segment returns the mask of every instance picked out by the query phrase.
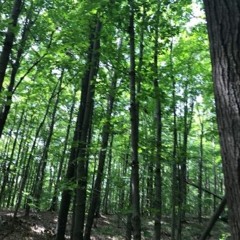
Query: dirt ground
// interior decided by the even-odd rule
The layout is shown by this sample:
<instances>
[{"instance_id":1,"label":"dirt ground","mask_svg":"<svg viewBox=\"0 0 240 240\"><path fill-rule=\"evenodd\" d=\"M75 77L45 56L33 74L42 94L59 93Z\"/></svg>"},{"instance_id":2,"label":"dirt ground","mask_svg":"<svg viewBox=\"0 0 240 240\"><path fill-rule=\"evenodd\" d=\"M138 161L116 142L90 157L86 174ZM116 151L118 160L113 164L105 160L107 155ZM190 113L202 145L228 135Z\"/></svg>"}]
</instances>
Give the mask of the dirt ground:
<instances>
[{"instance_id":1,"label":"dirt ground","mask_svg":"<svg viewBox=\"0 0 240 240\"><path fill-rule=\"evenodd\" d=\"M57 224L57 214L52 212L47 212L31 213L29 217L24 217L24 213L20 212L17 218L13 220L13 213L9 211L0 211L0 240L51 240L55 239L56 228ZM103 215L95 221L91 239L94 240L125 240L126 219L121 218L121 216L111 215L105 216ZM183 226L183 240L198 240L207 222L207 218L206 221L201 225L195 221L186 221ZM227 233L229 229L227 224L220 221L218 221L212 232L210 239L213 240L225 240L229 234ZM149 240L153 239L153 232L154 222L151 220L142 220L142 240ZM171 222L169 218L162 222L162 240L171 240ZM67 226L66 233L66 240L70 240L70 226Z\"/></svg>"},{"instance_id":2,"label":"dirt ground","mask_svg":"<svg viewBox=\"0 0 240 240\"><path fill-rule=\"evenodd\" d=\"M1 221L0 228L0 240L37 240L54 239L55 230L57 221L56 214L50 212L32 213L27 219L24 215L20 213L16 219L14 220L12 212L0 212Z\"/></svg>"},{"instance_id":3,"label":"dirt ground","mask_svg":"<svg viewBox=\"0 0 240 240\"><path fill-rule=\"evenodd\" d=\"M16 219L13 218L13 213L8 211L2 211L0 214L0 240L44 240L55 239L56 228L57 224L57 214L52 212L47 212L31 213L29 217L24 217L24 213L20 213ZM97 219L95 223L95 227L93 229L93 233L92 240L118 240L125 239L120 235L122 235L123 231L122 227L116 228L115 227L117 223L113 216L101 216L101 218ZM67 226L66 233L66 240L70 238L70 226Z\"/></svg>"}]
</instances>

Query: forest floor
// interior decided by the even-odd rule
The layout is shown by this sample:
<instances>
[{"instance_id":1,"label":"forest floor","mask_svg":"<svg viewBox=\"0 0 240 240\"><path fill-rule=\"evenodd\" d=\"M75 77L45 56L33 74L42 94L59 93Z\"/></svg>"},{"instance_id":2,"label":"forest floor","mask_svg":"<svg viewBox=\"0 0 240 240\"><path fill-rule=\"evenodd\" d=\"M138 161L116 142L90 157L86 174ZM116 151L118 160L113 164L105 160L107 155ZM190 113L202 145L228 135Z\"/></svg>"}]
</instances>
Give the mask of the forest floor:
<instances>
[{"instance_id":1,"label":"forest floor","mask_svg":"<svg viewBox=\"0 0 240 240\"><path fill-rule=\"evenodd\" d=\"M57 219L57 214L50 212L44 212L32 213L28 218L24 217L23 213L20 213L16 219L13 219L13 213L8 211L0 211L0 240L49 240L55 238ZM125 219L115 215L103 215L96 220L93 230L92 240L122 240L126 238L124 236L125 232ZM208 221L205 219L202 224L199 224L196 219L188 220L183 224L183 240L198 240ZM212 231L211 240L223 240L227 239L228 225L222 221L218 221ZM143 225L143 238L141 239L148 240L153 239L153 230L154 222L144 218ZM165 240L171 239L171 225L169 219L166 218L166 220L162 222L162 239ZM70 231L69 225L67 228L67 235ZM70 239L69 235L65 239Z\"/></svg>"}]
</instances>

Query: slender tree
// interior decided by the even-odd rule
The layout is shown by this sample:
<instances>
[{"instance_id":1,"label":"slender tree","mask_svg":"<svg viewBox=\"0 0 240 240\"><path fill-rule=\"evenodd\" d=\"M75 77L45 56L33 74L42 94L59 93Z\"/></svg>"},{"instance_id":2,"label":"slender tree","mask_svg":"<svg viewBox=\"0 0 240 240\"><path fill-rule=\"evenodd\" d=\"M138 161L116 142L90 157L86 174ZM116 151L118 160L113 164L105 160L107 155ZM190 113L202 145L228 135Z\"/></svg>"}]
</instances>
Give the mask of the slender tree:
<instances>
[{"instance_id":1,"label":"slender tree","mask_svg":"<svg viewBox=\"0 0 240 240\"><path fill-rule=\"evenodd\" d=\"M56 211L57 209L58 198L58 194L60 182L60 178L61 178L63 174L62 174L64 166L63 167L66 154L68 143L70 132L73 115L76 102L76 89L74 89L73 99L71 107L69 114L69 119L65 138L63 150L61 155L60 162L58 167L58 171L56 181L54 188L53 196L52 198L51 205L49 209L51 211Z\"/></svg>"},{"instance_id":2,"label":"slender tree","mask_svg":"<svg viewBox=\"0 0 240 240\"><path fill-rule=\"evenodd\" d=\"M108 149L109 139L111 132L111 121L114 104L115 99L117 82L118 78L118 73L116 72L115 71L112 81L107 102L108 103L107 107L105 124L103 126L101 137L101 145L99 153L99 160L96 179L93 187L93 191L89 209L86 223L84 239L86 240L90 240L91 231L94 219L94 215L96 214L98 206L100 205L100 200L102 184L104 173L104 169L107 150ZM120 61L121 45L122 45L120 42L118 58L118 62Z\"/></svg>"},{"instance_id":3,"label":"slender tree","mask_svg":"<svg viewBox=\"0 0 240 240\"><path fill-rule=\"evenodd\" d=\"M91 128L91 123L93 111L93 100L95 88L95 78L97 74L99 66L99 61L100 39L101 23L97 16L93 26L92 33L92 48L88 79L89 82L85 101L85 108L83 120L82 128L77 158L77 166L76 177L77 181L76 198L76 204L74 209L75 213L74 220L73 236L73 240L79 240L83 239L83 233L85 218L86 199L87 181L88 171L87 173L88 165L88 158L87 160L88 153L87 151L89 135L89 131Z\"/></svg>"},{"instance_id":4,"label":"slender tree","mask_svg":"<svg viewBox=\"0 0 240 240\"><path fill-rule=\"evenodd\" d=\"M160 3L158 3L156 15L155 32L154 55L154 82L155 108L155 149L156 153L155 158L156 163L155 170L155 200L154 198L155 206L155 216L154 235L154 239L159 240L161 237L161 228L162 208L162 176L161 172L162 162L161 164L162 159L161 155L162 147L162 118L161 95L161 91L159 87L159 76L158 67L159 61L158 63L159 47L159 32L160 10Z\"/></svg>"},{"instance_id":5,"label":"slender tree","mask_svg":"<svg viewBox=\"0 0 240 240\"><path fill-rule=\"evenodd\" d=\"M90 125L93 108L93 99L95 79L98 70L99 56L101 24L99 20L95 20L93 26L91 26L90 35L90 43L88 51L88 60L85 73L82 80L81 97L75 130L66 175L66 180L70 186L63 190L58 219L58 225L56 239L60 240L64 239L68 213L71 201L72 193L71 184L74 184L75 168L77 167L78 188L76 194L77 194L75 211L73 221L73 239L83 239L83 232L85 216L87 173L87 160L86 158L87 154L86 149L88 142L88 136Z\"/></svg>"},{"instance_id":6,"label":"slender tree","mask_svg":"<svg viewBox=\"0 0 240 240\"><path fill-rule=\"evenodd\" d=\"M50 146L54 131L54 127L56 122L56 115L58 107L60 96L60 94L62 90L62 83L64 75L64 69L61 70L61 75L59 79L58 88L56 94L55 92L55 97L56 99L53 107L53 111L51 115L51 120L48 133L43 149L42 155L37 167L36 176L31 197L32 197L34 202L37 209L40 209L40 203L44 181L45 171L47 165ZM28 205L27 203L26 211L26 215L29 215L30 207L29 203Z\"/></svg>"},{"instance_id":7,"label":"slender tree","mask_svg":"<svg viewBox=\"0 0 240 240\"><path fill-rule=\"evenodd\" d=\"M199 116L200 124L200 138L199 155L199 164L198 183L199 188L198 191L198 216L199 222L202 222L202 213L203 205L202 207L203 190L202 191L203 185L203 146L204 128L204 124L202 118L201 120L201 116Z\"/></svg>"},{"instance_id":8,"label":"slender tree","mask_svg":"<svg viewBox=\"0 0 240 240\"><path fill-rule=\"evenodd\" d=\"M178 193L178 189L177 184L178 186L177 178L178 180L177 173L178 175L177 162L177 143L178 139L177 130L177 123L176 102L176 81L173 74L173 54L172 50L173 46L171 41L170 64L171 70L172 90L172 96L173 122L173 142L172 163L172 227L171 232L172 230L172 237L171 235L172 240L176 240L177 220L177 213Z\"/></svg>"},{"instance_id":9,"label":"slender tree","mask_svg":"<svg viewBox=\"0 0 240 240\"><path fill-rule=\"evenodd\" d=\"M132 215L133 239L137 240L141 239L141 228L140 209L139 176L139 162L138 155L139 133L139 101L137 97L138 86L136 78L135 59L135 35L134 20L135 4L134 0L129 0L130 13L129 14L129 26L130 48L130 105L131 127L131 148L132 160L131 165L132 169L131 174L131 181Z\"/></svg>"}]
</instances>

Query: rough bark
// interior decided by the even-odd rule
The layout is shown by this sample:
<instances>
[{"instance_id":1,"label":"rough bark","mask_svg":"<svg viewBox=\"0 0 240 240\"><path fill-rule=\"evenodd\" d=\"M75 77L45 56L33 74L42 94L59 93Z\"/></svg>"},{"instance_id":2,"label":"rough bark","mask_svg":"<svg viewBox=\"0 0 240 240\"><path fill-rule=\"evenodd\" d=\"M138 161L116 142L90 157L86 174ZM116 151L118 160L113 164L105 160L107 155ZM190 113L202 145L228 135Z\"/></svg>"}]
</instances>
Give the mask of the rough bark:
<instances>
[{"instance_id":1,"label":"rough bark","mask_svg":"<svg viewBox=\"0 0 240 240\"><path fill-rule=\"evenodd\" d=\"M240 192L240 53L240 4L239 0L204 0L210 44L210 48L212 63L215 96L218 127L220 135L221 152L222 156L226 191L227 202L229 210L229 216L232 239L235 240L239 239L240 233L240 210L239 206Z\"/></svg>"}]
</instances>

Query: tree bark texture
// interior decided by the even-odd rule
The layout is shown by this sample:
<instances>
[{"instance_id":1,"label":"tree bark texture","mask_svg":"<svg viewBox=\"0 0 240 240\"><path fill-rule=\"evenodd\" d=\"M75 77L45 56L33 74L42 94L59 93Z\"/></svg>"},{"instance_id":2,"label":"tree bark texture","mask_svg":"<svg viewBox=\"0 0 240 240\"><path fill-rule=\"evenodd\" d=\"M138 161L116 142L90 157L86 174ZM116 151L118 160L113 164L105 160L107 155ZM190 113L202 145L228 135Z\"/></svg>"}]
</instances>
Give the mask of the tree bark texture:
<instances>
[{"instance_id":1,"label":"tree bark texture","mask_svg":"<svg viewBox=\"0 0 240 240\"><path fill-rule=\"evenodd\" d=\"M223 163L223 168L225 181L227 201L230 217L229 215L232 238L234 240L239 239L240 233L240 210L239 206L240 194L240 4L239 0L204 0L210 44L214 83L217 117L218 125L220 136L221 151Z\"/></svg>"}]
</instances>

